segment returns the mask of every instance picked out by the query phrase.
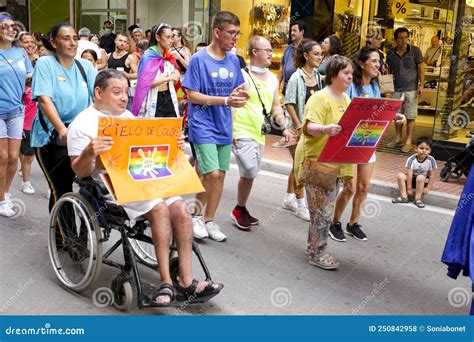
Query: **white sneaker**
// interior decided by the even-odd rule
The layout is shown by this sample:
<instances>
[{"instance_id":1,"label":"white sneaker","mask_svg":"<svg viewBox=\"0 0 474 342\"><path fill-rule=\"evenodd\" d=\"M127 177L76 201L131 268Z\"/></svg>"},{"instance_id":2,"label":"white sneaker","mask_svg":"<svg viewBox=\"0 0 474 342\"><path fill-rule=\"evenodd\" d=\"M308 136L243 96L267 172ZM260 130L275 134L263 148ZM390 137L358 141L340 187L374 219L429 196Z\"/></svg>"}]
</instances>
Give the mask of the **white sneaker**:
<instances>
[{"instance_id":1,"label":"white sneaker","mask_svg":"<svg viewBox=\"0 0 474 342\"><path fill-rule=\"evenodd\" d=\"M20 170L22 169L19 170L17 175L19 176L17 177L22 177L23 175L22 171Z\"/></svg>"},{"instance_id":2,"label":"white sneaker","mask_svg":"<svg viewBox=\"0 0 474 342\"><path fill-rule=\"evenodd\" d=\"M22 192L26 194L31 195L35 193L35 191L33 187L32 186L30 181L26 182L22 182Z\"/></svg>"},{"instance_id":3,"label":"white sneaker","mask_svg":"<svg viewBox=\"0 0 474 342\"><path fill-rule=\"evenodd\" d=\"M204 223L203 218L202 216L194 216L192 217L193 223L193 234L195 238L200 239L204 239L209 237L207 236L209 236Z\"/></svg>"},{"instance_id":4,"label":"white sneaker","mask_svg":"<svg viewBox=\"0 0 474 342\"><path fill-rule=\"evenodd\" d=\"M4 193L5 202L6 202L11 208L13 204L12 201L12 194L10 193Z\"/></svg>"},{"instance_id":5,"label":"white sneaker","mask_svg":"<svg viewBox=\"0 0 474 342\"><path fill-rule=\"evenodd\" d=\"M212 221L205 223L205 227L211 239L220 242L222 242L226 240L226 236L225 234L221 232L221 228L217 224Z\"/></svg>"},{"instance_id":6,"label":"white sneaker","mask_svg":"<svg viewBox=\"0 0 474 342\"><path fill-rule=\"evenodd\" d=\"M307 207L300 207L296 209L295 214L297 217L301 219L309 222L310 220L310 215L309 211Z\"/></svg>"},{"instance_id":7,"label":"white sneaker","mask_svg":"<svg viewBox=\"0 0 474 342\"><path fill-rule=\"evenodd\" d=\"M9 217L11 217L15 215L15 212L10 205L7 200L3 200L5 201L0 202L0 216Z\"/></svg>"},{"instance_id":8,"label":"white sneaker","mask_svg":"<svg viewBox=\"0 0 474 342\"><path fill-rule=\"evenodd\" d=\"M291 210L292 211L296 211L297 209L297 201L295 197L292 198L288 200L283 200L283 201L282 205L283 209Z\"/></svg>"}]
</instances>

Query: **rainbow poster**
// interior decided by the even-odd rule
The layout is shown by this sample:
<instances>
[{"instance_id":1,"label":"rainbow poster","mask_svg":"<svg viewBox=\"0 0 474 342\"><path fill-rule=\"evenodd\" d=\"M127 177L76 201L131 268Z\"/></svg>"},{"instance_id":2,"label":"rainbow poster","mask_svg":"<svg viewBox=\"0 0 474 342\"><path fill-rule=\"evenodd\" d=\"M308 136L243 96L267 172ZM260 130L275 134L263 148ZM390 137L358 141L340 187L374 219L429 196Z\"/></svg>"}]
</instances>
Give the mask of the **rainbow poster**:
<instances>
[{"instance_id":1,"label":"rainbow poster","mask_svg":"<svg viewBox=\"0 0 474 342\"><path fill-rule=\"evenodd\" d=\"M100 159L107 172L110 181L106 182L109 191L115 198L119 204L163 198L200 192L204 191L201 181L182 150L178 146L178 141L182 134L182 118L117 118L109 116L99 118L98 135L112 137L114 142L110 150L101 154Z\"/></svg>"},{"instance_id":2,"label":"rainbow poster","mask_svg":"<svg viewBox=\"0 0 474 342\"><path fill-rule=\"evenodd\" d=\"M347 143L346 147L364 147L371 148L376 147L379 141L382 137L385 130L389 123L389 121L382 121L360 120L353 132Z\"/></svg>"},{"instance_id":3,"label":"rainbow poster","mask_svg":"<svg viewBox=\"0 0 474 342\"><path fill-rule=\"evenodd\" d=\"M164 178L169 177L173 175L169 169L168 164L170 149L170 145L157 145L155 146L130 146L130 152L129 165L128 167L129 173L133 179L139 181Z\"/></svg>"}]
</instances>

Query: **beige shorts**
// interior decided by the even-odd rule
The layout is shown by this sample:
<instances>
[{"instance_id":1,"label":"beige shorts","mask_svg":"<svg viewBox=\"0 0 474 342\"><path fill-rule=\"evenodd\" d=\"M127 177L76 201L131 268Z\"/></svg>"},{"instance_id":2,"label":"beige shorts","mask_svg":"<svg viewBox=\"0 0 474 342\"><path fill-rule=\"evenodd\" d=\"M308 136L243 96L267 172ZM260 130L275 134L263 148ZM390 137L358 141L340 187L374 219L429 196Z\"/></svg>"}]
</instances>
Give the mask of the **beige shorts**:
<instances>
[{"instance_id":1,"label":"beige shorts","mask_svg":"<svg viewBox=\"0 0 474 342\"><path fill-rule=\"evenodd\" d=\"M402 106L401 113L404 114L408 121L409 120L415 120L417 116L418 102L417 90L414 91L400 92L394 92L393 94L393 98L396 99L401 99L403 95L404 97L404 101Z\"/></svg>"}]
</instances>

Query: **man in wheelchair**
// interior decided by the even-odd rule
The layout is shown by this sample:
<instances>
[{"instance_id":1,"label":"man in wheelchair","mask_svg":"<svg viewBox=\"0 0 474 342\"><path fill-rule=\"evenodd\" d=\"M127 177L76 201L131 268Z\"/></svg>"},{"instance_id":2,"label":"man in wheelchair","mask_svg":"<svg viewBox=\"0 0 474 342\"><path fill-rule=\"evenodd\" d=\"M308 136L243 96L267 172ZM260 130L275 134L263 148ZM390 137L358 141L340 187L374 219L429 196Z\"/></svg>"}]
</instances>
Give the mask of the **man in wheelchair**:
<instances>
[{"instance_id":1,"label":"man in wheelchair","mask_svg":"<svg viewBox=\"0 0 474 342\"><path fill-rule=\"evenodd\" d=\"M145 218L150 222L151 226L153 243L159 267L160 279L160 287L153 292L151 299L158 305L165 305L171 303L178 295L182 298L195 298L213 296L223 288L223 284L214 283L210 281L199 281L192 278L192 255L193 233L192 220L184 202L179 196L165 199L159 198L152 200L124 204L123 208L130 219ZM98 156L111 148L114 142L111 137L98 137L98 120L100 116L112 116L126 118L134 118L133 114L126 110L128 99L128 84L123 72L111 68L98 73L94 87L94 103L88 108L79 114L68 128L67 146L73 170L79 178L91 177L95 180L101 182L99 174L104 171ZM174 286L170 275L169 256L171 232L173 232L177 247L179 258L179 283ZM177 146L184 149L184 139L180 139Z\"/></svg>"}]
</instances>

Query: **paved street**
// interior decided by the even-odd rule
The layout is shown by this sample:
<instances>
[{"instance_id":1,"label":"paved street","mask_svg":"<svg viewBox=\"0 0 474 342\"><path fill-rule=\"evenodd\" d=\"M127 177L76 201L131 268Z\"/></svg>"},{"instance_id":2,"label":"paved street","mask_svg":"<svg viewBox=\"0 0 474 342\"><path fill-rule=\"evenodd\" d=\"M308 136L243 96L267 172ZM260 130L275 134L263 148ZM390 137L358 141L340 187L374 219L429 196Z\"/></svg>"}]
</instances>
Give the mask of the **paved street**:
<instances>
[{"instance_id":1,"label":"paved street","mask_svg":"<svg viewBox=\"0 0 474 342\"><path fill-rule=\"evenodd\" d=\"M248 209L263 222L251 232L238 231L230 222L229 213L235 204L237 172L234 167L227 177L222 202L216 219L228 237L227 242L204 241L200 246L214 279L225 284L223 292L207 304L178 311L174 309L131 310L126 314L141 315L184 315L195 314L218 315L282 314L287 315L459 315L468 313L468 306L455 307L448 298L449 291L456 291L462 295L470 294L470 282L464 278L453 281L446 276L446 268L440 260L453 212L433 207L418 209L413 205L393 205L388 198L371 196L367 202L362 223L369 240L365 242L359 242L349 237L346 243L329 242L330 249L341 262L341 267L336 271L324 271L308 264L304 252L307 230L307 224L279 206L286 187L286 179L279 175L264 173L257 179ZM15 177L13 196L21 200L22 216L16 219L0 218L0 308L2 314L77 315L123 315L113 307L102 308L93 304L92 296L96 288L109 286L117 271L104 265L100 276L93 288L80 294L69 292L60 286L52 269L47 251L47 211L46 186L35 163L32 182L38 192L33 197L19 193L20 177ZM151 270L141 266L143 279L152 285L157 283L157 274ZM115 260L122 260L118 253Z\"/></svg>"}]
</instances>

